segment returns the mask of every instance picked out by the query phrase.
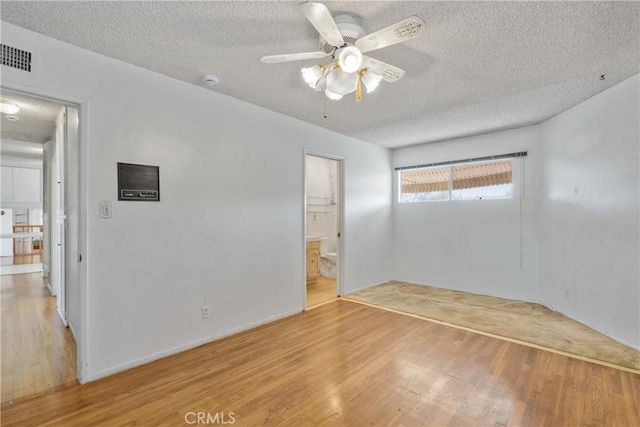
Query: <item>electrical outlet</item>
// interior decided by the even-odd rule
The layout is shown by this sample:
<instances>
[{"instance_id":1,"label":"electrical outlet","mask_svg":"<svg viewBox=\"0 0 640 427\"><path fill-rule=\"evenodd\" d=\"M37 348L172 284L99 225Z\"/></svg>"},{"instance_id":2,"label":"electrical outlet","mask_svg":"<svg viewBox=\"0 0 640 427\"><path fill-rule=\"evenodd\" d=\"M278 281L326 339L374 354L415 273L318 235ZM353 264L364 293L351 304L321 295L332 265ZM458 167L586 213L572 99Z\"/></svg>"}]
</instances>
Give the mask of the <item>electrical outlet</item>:
<instances>
[{"instance_id":1,"label":"electrical outlet","mask_svg":"<svg viewBox=\"0 0 640 427\"><path fill-rule=\"evenodd\" d=\"M210 316L209 306L202 306L201 309L201 313L202 319L208 319Z\"/></svg>"}]
</instances>

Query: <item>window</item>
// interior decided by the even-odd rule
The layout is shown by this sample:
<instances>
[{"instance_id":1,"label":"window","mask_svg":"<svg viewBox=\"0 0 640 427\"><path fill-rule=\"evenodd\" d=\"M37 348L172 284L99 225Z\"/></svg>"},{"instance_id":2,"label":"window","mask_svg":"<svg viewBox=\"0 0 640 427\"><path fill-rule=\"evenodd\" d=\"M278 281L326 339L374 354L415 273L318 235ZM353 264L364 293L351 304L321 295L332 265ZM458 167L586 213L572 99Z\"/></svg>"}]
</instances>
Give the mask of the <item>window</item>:
<instances>
[{"instance_id":1,"label":"window","mask_svg":"<svg viewBox=\"0 0 640 427\"><path fill-rule=\"evenodd\" d=\"M487 162L461 162L457 164L448 166L413 168L399 171L399 202L406 203L428 201L467 200L512 198L512 159Z\"/></svg>"},{"instance_id":2,"label":"window","mask_svg":"<svg viewBox=\"0 0 640 427\"><path fill-rule=\"evenodd\" d=\"M450 199L449 181L450 167L441 167L437 168L426 168L400 172L401 189L400 194L400 202L438 201Z\"/></svg>"}]
</instances>

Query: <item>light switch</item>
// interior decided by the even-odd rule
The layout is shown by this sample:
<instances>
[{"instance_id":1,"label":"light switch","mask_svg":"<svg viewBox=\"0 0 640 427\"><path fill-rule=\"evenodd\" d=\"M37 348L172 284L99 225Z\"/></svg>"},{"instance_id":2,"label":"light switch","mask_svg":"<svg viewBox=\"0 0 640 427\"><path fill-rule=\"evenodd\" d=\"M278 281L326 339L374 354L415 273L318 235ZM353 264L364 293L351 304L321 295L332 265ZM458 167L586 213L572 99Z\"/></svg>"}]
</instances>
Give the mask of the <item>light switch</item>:
<instances>
[{"instance_id":1,"label":"light switch","mask_svg":"<svg viewBox=\"0 0 640 427\"><path fill-rule=\"evenodd\" d=\"M100 217L103 218L111 218L112 216L112 203L108 201L101 201L100 204Z\"/></svg>"}]
</instances>

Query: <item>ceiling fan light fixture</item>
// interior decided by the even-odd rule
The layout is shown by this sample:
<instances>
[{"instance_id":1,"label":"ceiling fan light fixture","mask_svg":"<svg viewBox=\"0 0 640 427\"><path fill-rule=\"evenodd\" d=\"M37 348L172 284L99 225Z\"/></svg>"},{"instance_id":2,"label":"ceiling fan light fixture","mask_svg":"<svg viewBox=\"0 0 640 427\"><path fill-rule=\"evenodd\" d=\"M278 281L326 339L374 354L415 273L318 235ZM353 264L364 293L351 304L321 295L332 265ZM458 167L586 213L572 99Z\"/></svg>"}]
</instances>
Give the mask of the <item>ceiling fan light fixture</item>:
<instances>
[{"instance_id":1,"label":"ceiling fan light fixture","mask_svg":"<svg viewBox=\"0 0 640 427\"><path fill-rule=\"evenodd\" d=\"M11 101L2 100L1 102L0 100L0 112L4 114L10 114L8 115L16 114L20 109L17 104Z\"/></svg>"},{"instance_id":2,"label":"ceiling fan light fixture","mask_svg":"<svg viewBox=\"0 0 640 427\"><path fill-rule=\"evenodd\" d=\"M301 69L303 78L307 85L316 91L323 92L329 99L338 100L348 93L355 92L356 102L360 102L362 95L362 85L364 84L368 93L374 92L383 77L387 82L395 82L403 76L406 71L368 56L369 52L411 40L424 32L425 22L417 16L411 16L372 33L367 34L352 14L340 13L334 17L325 5L315 1L305 0L297 6L319 34L320 47L319 51L262 56L261 61L266 64L332 57L328 63Z\"/></svg>"},{"instance_id":3,"label":"ceiling fan light fixture","mask_svg":"<svg viewBox=\"0 0 640 427\"><path fill-rule=\"evenodd\" d=\"M382 76L373 72L369 70L363 70L364 72L362 75L361 80L367 89L367 93L373 92L378 86L382 79Z\"/></svg>"},{"instance_id":4,"label":"ceiling fan light fixture","mask_svg":"<svg viewBox=\"0 0 640 427\"><path fill-rule=\"evenodd\" d=\"M342 99L343 95L338 94L330 91L329 89L325 89L325 95L328 99L333 100L337 100L335 101Z\"/></svg>"},{"instance_id":5,"label":"ceiling fan light fixture","mask_svg":"<svg viewBox=\"0 0 640 427\"><path fill-rule=\"evenodd\" d=\"M363 56L361 52L357 47L353 46L347 46L339 50L338 57L338 64L343 71L347 73L353 73L359 70L362 64L363 60Z\"/></svg>"},{"instance_id":6,"label":"ceiling fan light fixture","mask_svg":"<svg viewBox=\"0 0 640 427\"><path fill-rule=\"evenodd\" d=\"M336 68L326 75L326 87L330 92L344 96L349 93L355 91L358 78L359 77L357 73L346 73L340 68Z\"/></svg>"},{"instance_id":7,"label":"ceiling fan light fixture","mask_svg":"<svg viewBox=\"0 0 640 427\"><path fill-rule=\"evenodd\" d=\"M301 71L304 80L307 85L315 90L318 86L318 83L323 76L323 67L319 65L315 65L307 68L302 68Z\"/></svg>"}]
</instances>

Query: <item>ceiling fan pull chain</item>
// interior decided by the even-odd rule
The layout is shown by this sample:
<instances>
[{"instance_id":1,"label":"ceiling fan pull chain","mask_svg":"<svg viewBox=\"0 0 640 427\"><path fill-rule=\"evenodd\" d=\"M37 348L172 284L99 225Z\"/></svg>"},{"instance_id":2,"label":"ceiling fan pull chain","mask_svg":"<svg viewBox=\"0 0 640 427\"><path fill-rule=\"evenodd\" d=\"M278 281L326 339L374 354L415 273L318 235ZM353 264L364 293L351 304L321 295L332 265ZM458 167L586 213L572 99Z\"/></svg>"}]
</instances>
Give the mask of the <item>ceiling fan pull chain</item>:
<instances>
[{"instance_id":1,"label":"ceiling fan pull chain","mask_svg":"<svg viewBox=\"0 0 640 427\"><path fill-rule=\"evenodd\" d=\"M325 96L323 96L324 100L324 115L323 113L324 119L327 119L327 97Z\"/></svg>"}]
</instances>

